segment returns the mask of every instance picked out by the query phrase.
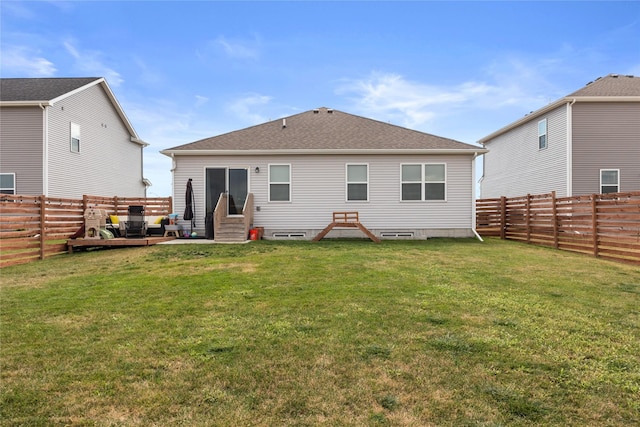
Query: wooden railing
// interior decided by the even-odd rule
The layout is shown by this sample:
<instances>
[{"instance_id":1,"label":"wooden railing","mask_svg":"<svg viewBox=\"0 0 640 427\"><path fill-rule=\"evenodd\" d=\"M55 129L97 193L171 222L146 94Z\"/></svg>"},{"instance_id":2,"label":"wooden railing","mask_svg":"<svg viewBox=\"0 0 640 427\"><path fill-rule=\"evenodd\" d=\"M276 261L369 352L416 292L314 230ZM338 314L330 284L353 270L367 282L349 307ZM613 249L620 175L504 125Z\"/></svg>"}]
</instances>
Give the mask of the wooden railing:
<instances>
[{"instance_id":1,"label":"wooden railing","mask_svg":"<svg viewBox=\"0 0 640 427\"><path fill-rule=\"evenodd\" d=\"M228 215L228 193L221 193L215 208L213 217L214 225L214 230L221 230L225 223L225 219ZM244 237L248 235L249 231L253 224L254 215L253 212L254 208L253 199L253 193L248 193L242 209L242 219L244 230Z\"/></svg>"},{"instance_id":2,"label":"wooden railing","mask_svg":"<svg viewBox=\"0 0 640 427\"><path fill-rule=\"evenodd\" d=\"M244 230L245 236L247 236L251 227L253 226L253 221L254 217L253 216L253 193L248 193L243 207L244 225Z\"/></svg>"},{"instance_id":3,"label":"wooden railing","mask_svg":"<svg viewBox=\"0 0 640 427\"><path fill-rule=\"evenodd\" d=\"M4 194L0 198L0 267L25 263L68 252L66 241L84 225L84 212L89 207L106 210L109 215L128 216L128 205L143 205L147 215L167 215L172 212L172 198L136 198L85 196L81 199L59 198L39 196L8 195Z\"/></svg>"},{"instance_id":4,"label":"wooden railing","mask_svg":"<svg viewBox=\"0 0 640 427\"><path fill-rule=\"evenodd\" d=\"M640 192L629 192L557 198L555 193L509 198L481 199L476 201L476 229L481 236L498 236L504 239L514 240L588 254L598 257L638 264L640 264Z\"/></svg>"}]
</instances>

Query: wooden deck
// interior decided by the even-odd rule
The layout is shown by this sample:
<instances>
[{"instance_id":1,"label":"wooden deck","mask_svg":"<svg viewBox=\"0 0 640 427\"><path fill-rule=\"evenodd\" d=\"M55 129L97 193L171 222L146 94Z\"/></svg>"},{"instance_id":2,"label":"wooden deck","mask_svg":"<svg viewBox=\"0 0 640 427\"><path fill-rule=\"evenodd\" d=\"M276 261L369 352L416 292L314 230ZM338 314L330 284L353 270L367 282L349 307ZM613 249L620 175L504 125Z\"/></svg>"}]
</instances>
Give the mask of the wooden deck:
<instances>
[{"instance_id":1,"label":"wooden deck","mask_svg":"<svg viewBox=\"0 0 640 427\"><path fill-rule=\"evenodd\" d=\"M152 237L148 236L143 238L124 238L102 239L83 239L85 238L71 239L67 240L68 253L73 253L74 249L84 247L84 248L93 247L124 247L147 246L151 246L159 243L176 239L176 237L170 236L165 237L161 236L154 236Z\"/></svg>"}]
</instances>

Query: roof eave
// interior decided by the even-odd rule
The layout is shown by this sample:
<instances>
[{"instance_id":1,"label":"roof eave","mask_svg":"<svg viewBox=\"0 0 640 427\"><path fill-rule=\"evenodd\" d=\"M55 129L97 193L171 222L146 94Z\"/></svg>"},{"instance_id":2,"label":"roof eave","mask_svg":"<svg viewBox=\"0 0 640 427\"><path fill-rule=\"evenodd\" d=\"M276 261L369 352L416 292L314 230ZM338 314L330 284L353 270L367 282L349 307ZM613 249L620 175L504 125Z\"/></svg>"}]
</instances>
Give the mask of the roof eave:
<instances>
[{"instance_id":1,"label":"roof eave","mask_svg":"<svg viewBox=\"0 0 640 427\"><path fill-rule=\"evenodd\" d=\"M0 101L0 106L3 107L41 107L48 106L52 105L50 101L45 100L41 101Z\"/></svg>"},{"instance_id":2,"label":"roof eave","mask_svg":"<svg viewBox=\"0 0 640 427\"><path fill-rule=\"evenodd\" d=\"M580 102L640 102L640 96L573 96L575 97L568 96L560 99L515 121L508 125L477 141L483 145L489 142L493 139L505 133L547 113L567 103Z\"/></svg>"},{"instance_id":3,"label":"roof eave","mask_svg":"<svg viewBox=\"0 0 640 427\"><path fill-rule=\"evenodd\" d=\"M436 154L440 155L444 154L455 155L469 155L486 153L488 150L481 147L474 148L458 149L341 149L337 150L325 149L273 149L251 150L185 150L167 149L159 152L170 157L175 156L224 156L279 155L364 155L368 154L379 155L400 155L404 154L415 155L432 155Z\"/></svg>"}]
</instances>

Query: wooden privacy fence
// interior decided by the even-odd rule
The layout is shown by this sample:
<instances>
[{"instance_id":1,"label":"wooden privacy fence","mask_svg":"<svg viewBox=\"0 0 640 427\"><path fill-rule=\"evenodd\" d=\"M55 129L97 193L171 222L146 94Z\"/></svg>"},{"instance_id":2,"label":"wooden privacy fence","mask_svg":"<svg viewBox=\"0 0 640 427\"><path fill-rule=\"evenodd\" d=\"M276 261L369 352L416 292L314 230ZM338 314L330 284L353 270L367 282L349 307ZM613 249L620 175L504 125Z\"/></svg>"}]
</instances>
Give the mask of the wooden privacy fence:
<instances>
[{"instance_id":1,"label":"wooden privacy fence","mask_svg":"<svg viewBox=\"0 0 640 427\"><path fill-rule=\"evenodd\" d=\"M598 257L640 264L640 192L617 193L557 198L554 192L549 194L527 196L511 198L480 199L476 201L476 224L478 233L484 236L498 236L504 239L514 240L588 254Z\"/></svg>"},{"instance_id":2,"label":"wooden privacy fence","mask_svg":"<svg viewBox=\"0 0 640 427\"><path fill-rule=\"evenodd\" d=\"M0 200L0 268L32 261L67 252L66 241L84 225L84 211L89 207L106 210L109 215L118 215L126 219L129 205L143 205L147 216L169 215L172 210L172 198L139 198L84 196L80 199L55 198L42 196L1 195Z\"/></svg>"}]
</instances>

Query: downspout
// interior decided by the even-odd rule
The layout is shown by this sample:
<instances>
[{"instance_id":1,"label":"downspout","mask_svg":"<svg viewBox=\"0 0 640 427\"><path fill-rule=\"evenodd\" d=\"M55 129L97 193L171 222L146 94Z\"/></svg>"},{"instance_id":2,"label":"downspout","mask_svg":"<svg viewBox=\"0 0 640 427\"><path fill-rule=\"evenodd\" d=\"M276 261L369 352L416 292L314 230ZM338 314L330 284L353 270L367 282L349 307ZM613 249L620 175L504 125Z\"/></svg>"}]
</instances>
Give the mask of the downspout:
<instances>
[{"instance_id":1,"label":"downspout","mask_svg":"<svg viewBox=\"0 0 640 427\"><path fill-rule=\"evenodd\" d=\"M147 193L148 187L145 181L144 170L144 151L143 151L145 147L144 145L141 145L140 150L141 148L141 180L144 186L144 197L146 200L147 196Z\"/></svg>"},{"instance_id":2,"label":"downspout","mask_svg":"<svg viewBox=\"0 0 640 427\"><path fill-rule=\"evenodd\" d=\"M567 164L567 192L566 197L573 197L572 179L573 175L572 166L572 115L572 106L576 101L576 97L569 103L567 103Z\"/></svg>"},{"instance_id":3,"label":"downspout","mask_svg":"<svg viewBox=\"0 0 640 427\"><path fill-rule=\"evenodd\" d=\"M476 192L475 171L476 167L475 166L476 159L479 153L475 152L472 161L472 183L473 181L472 190L472 223L473 225L471 229L475 236L483 243L483 240L476 230Z\"/></svg>"},{"instance_id":4,"label":"downspout","mask_svg":"<svg viewBox=\"0 0 640 427\"><path fill-rule=\"evenodd\" d=\"M172 188L172 195L174 201L175 199L175 193L174 195L175 187L175 170L177 169L177 165L175 159L175 153L171 153L172 166L170 170L172 179L172 184L171 182Z\"/></svg>"},{"instance_id":5,"label":"downspout","mask_svg":"<svg viewBox=\"0 0 640 427\"><path fill-rule=\"evenodd\" d=\"M48 155L49 141L48 134L48 108L41 103L39 103L39 107L43 110L43 138L42 171L42 194L48 197Z\"/></svg>"}]
</instances>

